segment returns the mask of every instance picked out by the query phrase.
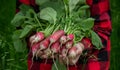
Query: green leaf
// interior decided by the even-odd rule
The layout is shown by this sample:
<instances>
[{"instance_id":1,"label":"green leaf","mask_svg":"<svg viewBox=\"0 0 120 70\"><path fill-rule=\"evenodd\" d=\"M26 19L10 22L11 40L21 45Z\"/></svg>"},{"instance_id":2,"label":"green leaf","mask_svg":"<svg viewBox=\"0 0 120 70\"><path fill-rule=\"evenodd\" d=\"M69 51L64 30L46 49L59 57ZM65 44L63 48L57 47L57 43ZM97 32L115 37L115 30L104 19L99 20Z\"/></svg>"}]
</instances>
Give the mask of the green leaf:
<instances>
[{"instance_id":1,"label":"green leaf","mask_svg":"<svg viewBox=\"0 0 120 70\"><path fill-rule=\"evenodd\" d=\"M79 0L80 2L80 4L86 4L86 0Z\"/></svg>"},{"instance_id":2,"label":"green leaf","mask_svg":"<svg viewBox=\"0 0 120 70\"><path fill-rule=\"evenodd\" d=\"M95 32L91 30L91 37L92 43L96 48L97 49L99 50L103 47L102 42L100 38Z\"/></svg>"},{"instance_id":3,"label":"green leaf","mask_svg":"<svg viewBox=\"0 0 120 70\"><path fill-rule=\"evenodd\" d=\"M68 1L70 0L64 0L62 1L66 4L68 4Z\"/></svg>"},{"instance_id":4,"label":"green leaf","mask_svg":"<svg viewBox=\"0 0 120 70\"><path fill-rule=\"evenodd\" d=\"M79 8L81 10L89 9L91 7L88 5L84 5Z\"/></svg>"},{"instance_id":5,"label":"green leaf","mask_svg":"<svg viewBox=\"0 0 120 70\"><path fill-rule=\"evenodd\" d=\"M52 8L51 7L47 7L47 8L42 9L40 13L40 18L48 21L51 23L55 23L56 21L57 12Z\"/></svg>"},{"instance_id":6,"label":"green leaf","mask_svg":"<svg viewBox=\"0 0 120 70\"><path fill-rule=\"evenodd\" d=\"M66 70L66 68L65 64L61 64L57 58L55 62L58 68L58 70ZM57 70L55 66L55 64L52 65L52 70Z\"/></svg>"},{"instance_id":7,"label":"green leaf","mask_svg":"<svg viewBox=\"0 0 120 70\"><path fill-rule=\"evenodd\" d=\"M17 52L24 52L25 48L26 48L26 44L24 40L23 42L19 37L22 31L23 30L16 30L13 34L12 38L13 40L13 44L16 51Z\"/></svg>"},{"instance_id":8,"label":"green leaf","mask_svg":"<svg viewBox=\"0 0 120 70\"><path fill-rule=\"evenodd\" d=\"M50 0L35 0L35 3L40 6Z\"/></svg>"},{"instance_id":9,"label":"green leaf","mask_svg":"<svg viewBox=\"0 0 120 70\"><path fill-rule=\"evenodd\" d=\"M76 6L76 4L80 1L78 0L69 0L69 10L71 13Z\"/></svg>"},{"instance_id":10,"label":"green leaf","mask_svg":"<svg viewBox=\"0 0 120 70\"><path fill-rule=\"evenodd\" d=\"M89 18L84 20L80 23L80 25L84 31L89 30L92 28L93 28L94 24L94 19L93 18Z\"/></svg>"},{"instance_id":11,"label":"green leaf","mask_svg":"<svg viewBox=\"0 0 120 70\"><path fill-rule=\"evenodd\" d=\"M28 10L25 15L25 16L30 18L34 18L36 15L35 11L32 9L28 9Z\"/></svg>"},{"instance_id":12,"label":"green leaf","mask_svg":"<svg viewBox=\"0 0 120 70\"><path fill-rule=\"evenodd\" d=\"M20 13L17 13L13 19L12 18L11 24L17 27L18 27L24 22L25 18L25 16L21 13L23 12L18 12Z\"/></svg>"},{"instance_id":13,"label":"green leaf","mask_svg":"<svg viewBox=\"0 0 120 70\"><path fill-rule=\"evenodd\" d=\"M77 11L79 12L79 17L83 19L85 19L87 15L86 12L86 10L81 10Z\"/></svg>"},{"instance_id":14,"label":"green leaf","mask_svg":"<svg viewBox=\"0 0 120 70\"><path fill-rule=\"evenodd\" d=\"M57 14L57 17L63 16L64 12L64 5L62 0L49 0L40 5L40 9L45 9L43 8L49 7L54 8L52 9L56 10ZM45 0L42 0L43 1ZM40 0L40 1L41 1L41 0Z\"/></svg>"},{"instance_id":15,"label":"green leaf","mask_svg":"<svg viewBox=\"0 0 120 70\"><path fill-rule=\"evenodd\" d=\"M34 27L30 25L26 25L22 31L22 32L19 37L19 38L23 38L27 36L32 30Z\"/></svg>"},{"instance_id":16,"label":"green leaf","mask_svg":"<svg viewBox=\"0 0 120 70\"><path fill-rule=\"evenodd\" d=\"M30 6L23 4L21 6L20 4L20 8L19 6L21 12L24 14L26 14L26 12L30 9L32 9Z\"/></svg>"}]
</instances>

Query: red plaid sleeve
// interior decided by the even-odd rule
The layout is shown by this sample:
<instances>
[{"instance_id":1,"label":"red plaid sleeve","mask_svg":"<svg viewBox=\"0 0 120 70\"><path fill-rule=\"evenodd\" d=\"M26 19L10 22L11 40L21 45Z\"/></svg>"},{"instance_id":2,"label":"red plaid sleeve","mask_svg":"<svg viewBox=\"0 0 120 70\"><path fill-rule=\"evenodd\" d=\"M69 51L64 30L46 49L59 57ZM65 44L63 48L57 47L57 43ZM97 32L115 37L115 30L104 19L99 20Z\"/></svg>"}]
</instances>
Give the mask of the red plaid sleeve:
<instances>
[{"instance_id":1,"label":"red plaid sleeve","mask_svg":"<svg viewBox=\"0 0 120 70\"><path fill-rule=\"evenodd\" d=\"M86 49L90 49L90 55L92 54L99 59L96 60L92 58L91 58L87 61L86 66L83 62L83 59L81 59L78 61L77 68L73 66L72 68L70 65L70 69L73 70L83 70L83 66L84 68L84 70L109 70L110 64L110 41L109 37L111 33L111 24L110 11L109 0L86 0L87 4L90 5L91 17L95 18L95 24L93 29L100 37L102 41L103 45L106 48L104 48L100 50L98 50L94 49L90 39L88 38L84 38L82 41L82 42L84 45ZM16 0L18 1L17 4L17 11L19 11L19 9L18 8L21 3L23 3L31 6L35 9L36 13L38 10L38 6L34 4L36 3L31 1L35 1L33 0ZM36 61L33 63L37 65L33 65L33 70L43 70L39 68L41 67L42 68L48 67L49 70L52 67L49 65L47 66L43 64L41 65L40 66L41 61ZM33 55L29 55L28 58L28 69L30 69L30 66L32 62L31 61L31 56Z\"/></svg>"},{"instance_id":2,"label":"red plaid sleeve","mask_svg":"<svg viewBox=\"0 0 120 70\"><path fill-rule=\"evenodd\" d=\"M87 0L87 4L90 5L91 17L95 18L95 23L94 21L95 24L93 29L100 37L102 41L104 46L107 46L105 45L105 41L107 41L108 40L111 33L111 28L112 30L111 25L110 11L109 4L109 0ZM84 45L86 49L88 49L93 48L91 42L92 41L88 38L84 38L82 41L82 42Z\"/></svg>"},{"instance_id":3,"label":"red plaid sleeve","mask_svg":"<svg viewBox=\"0 0 120 70\"><path fill-rule=\"evenodd\" d=\"M90 54L89 52L88 57L91 57L89 56L94 55L94 57L93 58L89 58L85 66L84 66L85 68L83 69L88 70L109 70L110 66L110 38L109 38L111 34L112 29L111 24L110 11L109 0L87 0L87 4L90 5L91 17L95 18L94 24L95 23L93 30L98 34L102 41L104 48L100 50L99 50L94 49L94 46L92 44L90 39L88 38L84 38L82 41L83 45L84 43L85 49L89 49ZM83 64L82 60L83 59L79 60L78 65L78 70L82 70L84 64ZM96 58L98 59L95 59Z\"/></svg>"}]
</instances>

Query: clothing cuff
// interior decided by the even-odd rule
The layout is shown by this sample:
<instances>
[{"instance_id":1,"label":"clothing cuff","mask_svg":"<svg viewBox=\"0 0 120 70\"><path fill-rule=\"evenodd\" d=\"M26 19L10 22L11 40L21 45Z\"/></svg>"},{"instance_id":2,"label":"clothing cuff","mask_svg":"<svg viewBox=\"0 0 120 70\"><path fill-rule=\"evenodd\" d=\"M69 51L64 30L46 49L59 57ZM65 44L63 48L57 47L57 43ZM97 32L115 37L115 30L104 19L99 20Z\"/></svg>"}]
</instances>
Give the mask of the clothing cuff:
<instances>
[{"instance_id":1,"label":"clothing cuff","mask_svg":"<svg viewBox=\"0 0 120 70\"><path fill-rule=\"evenodd\" d=\"M52 70L52 64L48 64L42 63L40 65L40 70Z\"/></svg>"},{"instance_id":2,"label":"clothing cuff","mask_svg":"<svg viewBox=\"0 0 120 70\"><path fill-rule=\"evenodd\" d=\"M69 65L68 69L66 70L77 70L77 66L73 65Z\"/></svg>"}]
</instances>

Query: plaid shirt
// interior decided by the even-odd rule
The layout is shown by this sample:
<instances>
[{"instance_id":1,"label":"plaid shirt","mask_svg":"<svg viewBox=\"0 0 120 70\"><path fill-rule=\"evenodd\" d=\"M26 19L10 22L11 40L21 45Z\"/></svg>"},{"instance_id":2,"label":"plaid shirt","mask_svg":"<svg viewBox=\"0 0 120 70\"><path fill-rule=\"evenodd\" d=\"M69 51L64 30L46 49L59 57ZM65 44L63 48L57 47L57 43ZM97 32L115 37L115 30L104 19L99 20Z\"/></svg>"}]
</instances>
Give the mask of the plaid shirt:
<instances>
[{"instance_id":1,"label":"plaid shirt","mask_svg":"<svg viewBox=\"0 0 120 70\"><path fill-rule=\"evenodd\" d=\"M102 41L104 48L100 50L96 50L92 44L91 45L91 40L88 38L84 38L82 41L83 45L84 44L86 50L87 48L88 53L87 55L82 57L82 55L80 58L77 64L77 66L69 66L69 69L67 70L82 70L83 66L84 68L84 70L109 70L110 66L110 38L109 38L111 33L112 27L111 29L111 24L110 11L109 0L88 0L86 1L89 6L90 6L91 16L91 17L95 18L95 24L93 29L100 37ZM32 68L30 69L30 65L32 64L31 57L32 59L32 54L30 53L28 57L28 70L47 70L51 70L52 63L53 62L49 59L47 64L44 64L45 60L37 59L39 60L34 60L34 62ZM32 6L36 12L40 11L38 10L38 6L36 5L34 0L17 0L17 7L16 12L20 11L19 10L18 8L21 3L25 3L24 4ZM83 63L83 57L84 59L88 58L89 57L89 58L86 63L87 64ZM90 57L92 55L94 55L94 57Z\"/></svg>"}]
</instances>

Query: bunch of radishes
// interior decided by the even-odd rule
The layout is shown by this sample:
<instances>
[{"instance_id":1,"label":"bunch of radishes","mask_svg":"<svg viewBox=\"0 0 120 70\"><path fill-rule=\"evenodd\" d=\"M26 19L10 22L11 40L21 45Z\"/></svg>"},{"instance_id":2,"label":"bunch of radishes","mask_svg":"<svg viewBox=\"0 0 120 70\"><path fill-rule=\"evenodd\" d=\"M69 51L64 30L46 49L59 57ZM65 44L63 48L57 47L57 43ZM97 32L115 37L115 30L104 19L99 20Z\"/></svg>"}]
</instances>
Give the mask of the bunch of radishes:
<instances>
[{"instance_id":1,"label":"bunch of radishes","mask_svg":"<svg viewBox=\"0 0 120 70\"><path fill-rule=\"evenodd\" d=\"M33 57L47 59L52 57L54 62L54 58L59 59L60 59L59 61L64 63L68 65L69 64L74 65L79 58L84 48L83 43L82 45L81 40L85 37L91 38L92 39L92 43L97 49L101 49L102 45L101 41L99 37L93 30L94 23L94 19L92 18L90 18L90 13L88 4L87 6L84 0L45 0L46 1L40 0L36 0L36 2L41 8L40 7L40 12L35 12L32 8L25 5L21 5L20 10L22 10L18 13L16 15L12 21L12 24L17 27L20 27L21 29L15 31L19 33L19 34L16 33L13 35L18 36L19 36L18 40L20 40L20 42L19 44L25 40L26 40L27 36L28 38L32 32L35 31L36 33L29 38L29 43L30 49L32 53ZM13 43L17 43L15 47L16 47L18 43L16 42ZM21 43L23 44L25 44L25 43ZM27 10L24 10L25 9Z\"/></svg>"},{"instance_id":2,"label":"bunch of radishes","mask_svg":"<svg viewBox=\"0 0 120 70\"><path fill-rule=\"evenodd\" d=\"M63 31L65 30L57 30L57 31L51 34L50 36L46 37L45 37L44 33L40 32L38 32L34 35L29 38L30 43L33 56L34 58L34 56L42 58L62 58L63 60L67 58L76 58L77 55L81 53L82 53L83 47L81 49L81 43L76 43L74 46L74 34L70 34L66 35L67 34Z\"/></svg>"}]
</instances>

